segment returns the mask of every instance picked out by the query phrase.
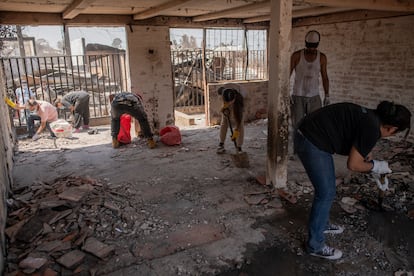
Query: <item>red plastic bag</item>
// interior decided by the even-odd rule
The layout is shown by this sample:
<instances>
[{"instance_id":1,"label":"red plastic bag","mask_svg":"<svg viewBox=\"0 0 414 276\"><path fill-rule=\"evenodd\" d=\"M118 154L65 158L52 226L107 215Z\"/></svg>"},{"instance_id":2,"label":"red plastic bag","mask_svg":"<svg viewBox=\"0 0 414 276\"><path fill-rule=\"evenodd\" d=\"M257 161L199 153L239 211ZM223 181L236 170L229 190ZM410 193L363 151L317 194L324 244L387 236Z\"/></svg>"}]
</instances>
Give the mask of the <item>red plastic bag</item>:
<instances>
[{"instance_id":1,"label":"red plastic bag","mask_svg":"<svg viewBox=\"0 0 414 276\"><path fill-rule=\"evenodd\" d=\"M160 141L167 145L173 146L174 145L180 145L181 143L181 134L178 127L174 126L166 126L160 130Z\"/></svg>"},{"instance_id":2,"label":"red plastic bag","mask_svg":"<svg viewBox=\"0 0 414 276\"><path fill-rule=\"evenodd\" d=\"M127 144L131 143L131 136L130 132L131 126L131 116L128 114L122 114L120 118L120 130L117 137L119 142L123 144Z\"/></svg>"}]
</instances>

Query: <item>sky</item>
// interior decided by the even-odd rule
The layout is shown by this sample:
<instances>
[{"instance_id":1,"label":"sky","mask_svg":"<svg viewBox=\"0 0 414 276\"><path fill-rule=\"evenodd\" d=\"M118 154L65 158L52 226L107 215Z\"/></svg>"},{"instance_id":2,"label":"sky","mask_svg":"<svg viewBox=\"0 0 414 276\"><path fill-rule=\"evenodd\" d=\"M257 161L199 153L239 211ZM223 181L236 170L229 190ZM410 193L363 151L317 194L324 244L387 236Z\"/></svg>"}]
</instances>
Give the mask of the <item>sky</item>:
<instances>
[{"instance_id":1,"label":"sky","mask_svg":"<svg viewBox=\"0 0 414 276\"><path fill-rule=\"evenodd\" d=\"M69 27L69 35L71 40L82 38L85 38L86 44L91 43L97 43L111 46L114 38L120 38L122 41L122 48L126 49L126 38L125 29L122 27L112 27L108 28L100 27ZM23 30L23 34L38 39L42 38L49 42L49 45L54 48L58 48L57 45L58 41L63 41L63 26L25 26ZM171 35L171 40L175 40L178 42L184 34L195 37L199 46L201 46L202 36L203 34L201 29L174 29Z\"/></svg>"},{"instance_id":2,"label":"sky","mask_svg":"<svg viewBox=\"0 0 414 276\"><path fill-rule=\"evenodd\" d=\"M125 29L124 27L69 27L69 35L71 40L82 38L85 38L85 43L97 43L110 46L115 38L120 38L122 42L121 47L122 49L126 49L127 44ZM211 49L222 43L235 46L244 44L243 30L229 29L225 30L221 29L207 29L207 47ZM49 45L58 50L57 44L59 41L63 41L63 26L25 26L23 29L23 34L34 37L36 40L42 38L49 42ZM180 42L182 36L186 33L189 37L193 36L196 40L198 47L201 47L203 33L203 29L186 29L172 28L170 32L170 40ZM266 33L258 31L249 31L248 33L250 49L263 49L266 45Z\"/></svg>"},{"instance_id":3,"label":"sky","mask_svg":"<svg viewBox=\"0 0 414 276\"><path fill-rule=\"evenodd\" d=\"M69 35L71 40L73 40L84 37L86 44L91 43L97 43L111 46L114 39L119 37L122 42L121 48L125 49L126 45L126 40L125 29L122 27L69 27ZM36 40L42 38L49 42L50 46L57 49L57 42L63 40L63 26L25 26L21 33L26 35L35 37Z\"/></svg>"}]
</instances>

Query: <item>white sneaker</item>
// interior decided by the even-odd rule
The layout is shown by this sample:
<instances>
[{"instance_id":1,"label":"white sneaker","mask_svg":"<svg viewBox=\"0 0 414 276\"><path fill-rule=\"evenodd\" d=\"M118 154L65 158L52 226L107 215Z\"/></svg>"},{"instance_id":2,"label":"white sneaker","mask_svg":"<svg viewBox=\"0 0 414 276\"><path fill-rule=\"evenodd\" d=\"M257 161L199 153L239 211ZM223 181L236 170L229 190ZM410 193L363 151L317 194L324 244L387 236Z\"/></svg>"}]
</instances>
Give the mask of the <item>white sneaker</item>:
<instances>
[{"instance_id":1,"label":"white sneaker","mask_svg":"<svg viewBox=\"0 0 414 276\"><path fill-rule=\"evenodd\" d=\"M313 252L309 253L310 255L314 256L331 260L336 260L341 258L342 256L342 251L325 245L321 250L317 252Z\"/></svg>"},{"instance_id":2,"label":"white sneaker","mask_svg":"<svg viewBox=\"0 0 414 276\"><path fill-rule=\"evenodd\" d=\"M216 151L217 154L221 154L225 153L225 150L224 146L219 145Z\"/></svg>"},{"instance_id":3,"label":"white sneaker","mask_svg":"<svg viewBox=\"0 0 414 276\"><path fill-rule=\"evenodd\" d=\"M344 229L342 226L337 225L333 224L329 224L329 226L324 230L324 234L339 234L343 233Z\"/></svg>"}]
</instances>

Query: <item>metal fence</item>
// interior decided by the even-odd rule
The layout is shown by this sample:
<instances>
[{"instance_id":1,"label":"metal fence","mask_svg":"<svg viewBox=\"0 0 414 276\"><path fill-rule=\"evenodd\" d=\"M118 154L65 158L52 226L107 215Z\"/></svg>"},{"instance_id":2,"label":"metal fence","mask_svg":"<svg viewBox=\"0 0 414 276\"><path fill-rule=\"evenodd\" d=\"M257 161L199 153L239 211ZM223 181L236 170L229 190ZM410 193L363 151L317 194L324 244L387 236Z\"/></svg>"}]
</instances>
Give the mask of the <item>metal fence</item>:
<instances>
[{"instance_id":1,"label":"metal fence","mask_svg":"<svg viewBox=\"0 0 414 276\"><path fill-rule=\"evenodd\" d=\"M174 79L175 107L183 107L200 106L204 105L204 92L203 63L205 67L205 81L210 82L216 82L226 80L247 80L268 79L267 42L267 30L218 29L207 29L202 40L206 40L205 61L201 48L173 49L171 51L172 68Z\"/></svg>"},{"instance_id":2,"label":"metal fence","mask_svg":"<svg viewBox=\"0 0 414 276\"><path fill-rule=\"evenodd\" d=\"M204 63L206 67L206 82L216 82L226 80L250 80L263 79L267 78L267 54L265 50L237 51L227 51L223 50L217 51L210 50L206 52L206 59ZM172 64L173 68L175 100L175 107L194 106L204 105L203 62L202 50L196 49L190 50L175 50L171 51Z\"/></svg>"},{"instance_id":3,"label":"metal fence","mask_svg":"<svg viewBox=\"0 0 414 276\"><path fill-rule=\"evenodd\" d=\"M17 103L24 104L28 99L31 96L39 100L44 100L53 103L58 96L62 96L72 91L83 90L90 93L90 111L92 118L103 117L108 115L109 100L108 96L113 93L127 90L127 71L125 59L125 53L118 53L116 54L94 55L64 56L36 57L14 58L2 58L1 63L5 76L6 84L9 97ZM15 126L20 126L25 124L25 116L20 116L16 113L13 117ZM23 96L25 89L29 96Z\"/></svg>"}]
</instances>

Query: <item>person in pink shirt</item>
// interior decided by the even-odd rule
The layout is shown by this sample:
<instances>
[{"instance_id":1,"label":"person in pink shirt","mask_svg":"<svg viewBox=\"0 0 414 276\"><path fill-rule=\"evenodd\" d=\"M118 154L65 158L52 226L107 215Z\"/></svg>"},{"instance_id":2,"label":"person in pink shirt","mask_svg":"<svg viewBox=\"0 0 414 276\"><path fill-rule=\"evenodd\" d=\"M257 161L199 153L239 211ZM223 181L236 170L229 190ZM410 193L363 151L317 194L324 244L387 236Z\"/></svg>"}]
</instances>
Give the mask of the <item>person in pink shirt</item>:
<instances>
[{"instance_id":1,"label":"person in pink shirt","mask_svg":"<svg viewBox=\"0 0 414 276\"><path fill-rule=\"evenodd\" d=\"M27 121L28 127L28 137L33 139L34 141L39 139L42 131L46 128L48 129L52 137L56 137L51 129L49 124L57 120L58 119L58 115L56 107L50 103L45 101L31 99L23 106L18 106L17 109L27 109L34 113L30 115ZM34 121L40 120L40 126L35 133Z\"/></svg>"}]
</instances>

